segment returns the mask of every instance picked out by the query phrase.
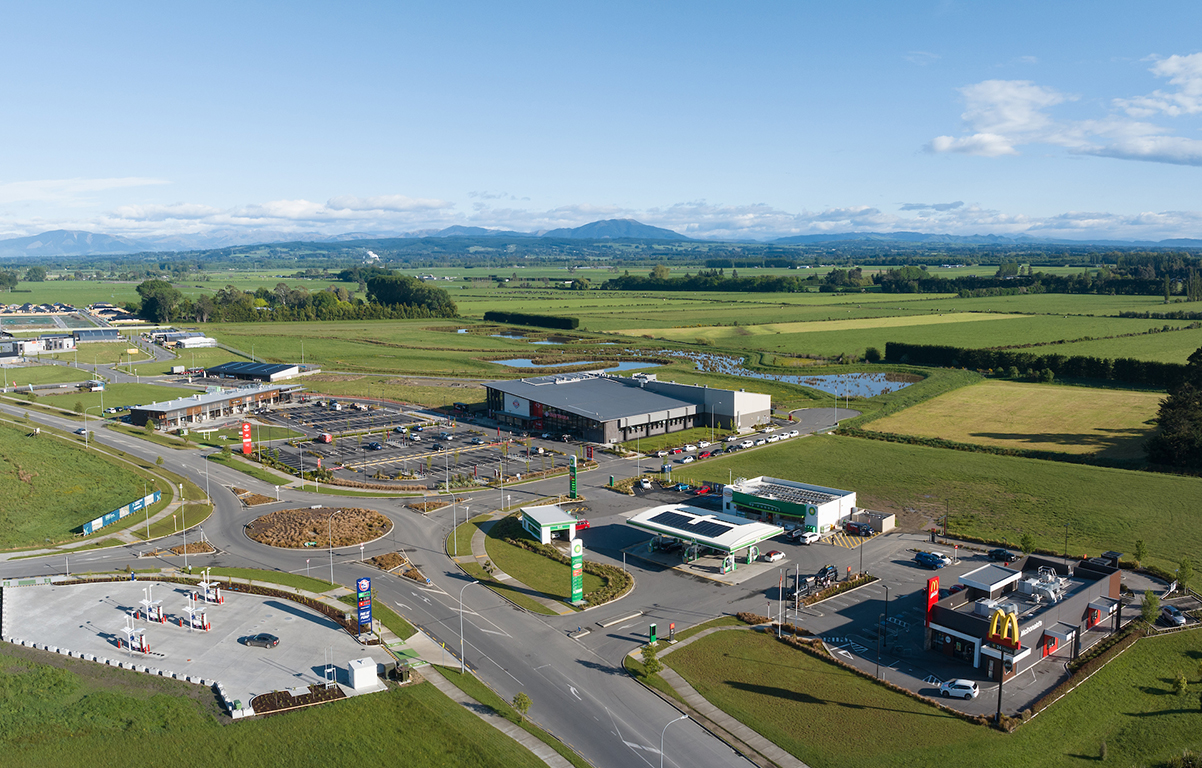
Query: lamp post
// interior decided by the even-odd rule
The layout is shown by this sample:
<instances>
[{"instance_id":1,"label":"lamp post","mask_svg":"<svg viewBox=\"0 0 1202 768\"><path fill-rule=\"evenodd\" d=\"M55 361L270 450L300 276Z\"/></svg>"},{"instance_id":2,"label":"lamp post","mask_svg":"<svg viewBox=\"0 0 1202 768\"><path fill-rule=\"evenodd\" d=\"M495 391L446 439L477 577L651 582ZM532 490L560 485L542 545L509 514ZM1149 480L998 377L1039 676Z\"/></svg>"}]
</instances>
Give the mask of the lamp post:
<instances>
[{"instance_id":1,"label":"lamp post","mask_svg":"<svg viewBox=\"0 0 1202 768\"><path fill-rule=\"evenodd\" d=\"M885 611L883 615L885 621L887 622L888 616L889 594L889 588L887 584L882 584L886 592L885 605ZM885 640L885 646L887 649L887 637Z\"/></svg>"},{"instance_id":2,"label":"lamp post","mask_svg":"<svg viewBox=\"0 0 1202 768\"><path fill-rule=\"evenodd\" d=\"M1065 525L1065 537L1064 554L1064 558L1067 565L1068 560L1067 553L1067 545L1069 529L1069 525L1067 522Z\"/></svg>"},{"instance_id":3,"label":"lamp post","mask_svg":"<svg viewBox=\"0 0 1202 768\"><path fill-rule=\"evenodd\" d=\"M87 428L88 422L87 412L92 409L97 408L103 408L102 404L101 406L93 406L85 408L84 412L85 420L84 430L85 432L85 451L89 446L89 432ZM97 418L100 418L99 414Z\"/></svg>"},{"instance_id":4,"label":"lamp post","mask_svg":"<svg viewBox=\"0 0 1202 768\"><path fill-rule=\"evenodd\" d=\"M878 617L878 635L876 659L876 677L880 679L880 661L881 641L882 635L884 632L884 614L880 614Z\"/></svg>"},{"instance_id":5,"label":"lamp post","mask_svg":"<svg viewBox=\"0 0 1202 768\"><path fill-rule=\"evenodd\" d=\"M461 653L460 651L461 663L461 674L465 673L465 652L464 635L463 612L463 595L467 587L479 583L478 579L464 585L461 589L459 611L460 615Z\"/></svg>"},{"instance_id":6,"label":"lamp post","mask_svg":"<svg viewBox=\"0 0 1202 768\"><path fill-rule=\"evenodd\" d=\"M334 583L333 563L332 556L332 518L343 510L335 510L328 518L329 555L330 571L330 582Z\"/></svg>"},{"instance_id":7,"label":"lamp post","mask_svg":"<svg viewBox=\"0 0 1202 768\"><path fill-rule=\"evenodd\" d=\"M688 719L688 715L686 713L680 717L670 721L665 725L661 735L660 764L660 768L663 768L664 760L664 742L667 728L672 724L680 721Z\"/></svg>"}]
</instances>

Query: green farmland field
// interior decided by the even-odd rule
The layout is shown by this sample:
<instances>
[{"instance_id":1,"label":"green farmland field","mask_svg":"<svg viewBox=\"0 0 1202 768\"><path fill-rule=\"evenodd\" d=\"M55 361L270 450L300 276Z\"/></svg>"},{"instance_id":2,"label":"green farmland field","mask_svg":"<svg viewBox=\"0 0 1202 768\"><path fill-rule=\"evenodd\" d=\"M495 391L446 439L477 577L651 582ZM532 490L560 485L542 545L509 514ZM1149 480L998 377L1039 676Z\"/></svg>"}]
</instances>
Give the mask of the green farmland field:
<instances>
[{"instance_id":1,"label":"green farmland field","mask_svg":"<svg viewBox=\"0 0 1202 768\"><path fill-rule=\"evenodd\" d=\"M1069 550L1074 553L1115 550L1129 553L1136 539L1143 539L1149 548L1149 561L1174 569L1181 557L1202 551L1202 478L1187 477L964 452L823 434L740 453L678 472L691 479L727 482L729 475L751 477L765 475L857 491L861 506L897 513L902 528L921 529L942 516L950 503L951 532L1016 542L1025 531L1033 534L1039 546L1058 551L1064 546L1065 523L1070 525Z\"/></svg>"},{"instance_id":2,"label":"green farmland field","mask_svg":"<svg viewBox=\"0 0 1202 768\"><path fill-rule=\"evenodd\" d=\"M1012 448L1071 453L1089 453L1116 459L1143 459L1143 443L1151 434L1162 394L1144 391L1095 389L990 380L961 388L871 423L868 428L874 431L947 439L955 441Z\"/></svg>"},{"instance_id":3,"label":"green farmland field","mask_svg":"<svg viewBox=\"0 0 1202 768\"><path fill-rule=\"evenodd\" d=\"M74 530L84 523L143 496L143 479L132 470L94 452L86 451L72 439L63 439L47 433L29 436L33 430L0 423L0 550L43 544L48 538L52 542L70 541Z\"/></svg>"},{"instance_id":4,"label":"green farmland field","mask_svg":"<svg viewBox=\"0 0 1202 768\"><path fill-rule=\"evenodd\" d=\"M969 723L923 703L884 688L835 665L788 646L763 633L725 631L709 635L665 656L664 660L708 700L808 764L830 768L891 768L996 765L1048 768L1079 766L1084 761L1096 761L1105 741L1108 763L1115 765L1157 765L1184 750L1202 748L1202 712L1197 705L1202 688L1196 668L1202 655L1202 632L1196 631L1142 640L1063 699L1010 735ZM1171 693L1171 676L1180 669L1191 682L1184 697Z\"/></svg>"},{"instance_id":5,"label":"green farmland field","mask_svg":"<svg viewBox=\"0 0 1202 768\"><path fill-rule=\"evenodd\" d=\"M21 367L5 368L2 381L7 386L34 384L43 384L91 381L93 377L92 372L66 366L48 364L40 365L35 364Z\"/></svg>"},{"instance_id":6,"label":"green farmland field","mask_svg":"<svg viewBox=\"0 0 1202 768\"><path fill-rule=\"evenodd\" d=\"M40 396L37 402L69 410L73 410L77 402L82 402L86 408L101 405L102 401L105 407L126 406L166 401L190 395L196 391L177 387L168 387L150 384L109 384L103 392L73 392L57 395ZM94 410L91 415L97 415Z\"/></svg>"}]
</instances>

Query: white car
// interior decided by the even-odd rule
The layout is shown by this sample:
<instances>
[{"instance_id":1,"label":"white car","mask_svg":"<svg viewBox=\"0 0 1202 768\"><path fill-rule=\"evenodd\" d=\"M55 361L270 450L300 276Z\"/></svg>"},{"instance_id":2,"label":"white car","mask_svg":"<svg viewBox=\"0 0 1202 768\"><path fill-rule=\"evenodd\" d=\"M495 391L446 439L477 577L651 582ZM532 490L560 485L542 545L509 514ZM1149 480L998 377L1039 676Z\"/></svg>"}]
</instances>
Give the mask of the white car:
<instances>
[{"instance_id":1,"label":"white car","mask_svg":"<svg viewBox=\"0 0 1202 768\"><path fill-rule=\"evenodd\" d=\"M649 490L652 486L650 478L642 478L639 483L640 487L645 490Z\"/></svg>"},{"instance_id":2,"label":"white car","mask_svg":"<svg viewBox=\"0 0 1202 768\"><path fill-rule=\"evenodd\" d=\"M82 435L87 435L88 431L86 428L80 428L76 430L75 429L74 434L84 436Z\"/></svg>"},{"instance_id":3,"label":"white car","mask_svg":"<svg viewBox=\"0 0 1202 768\"><path fill-rule=\"evenodd\" d=\"M765 553L761 556L763 560L770 563L779 561L784 559L784 553L778 550L772 550Z\"/></svg>"},{"instance_id":4,"label":"white car","mask_svg":"<svg viewBox=\"0 0 1202 768\"><path fill-rule=\"evenodd\" d=\"M954 696L963 698L967 700L972 699L977 697L979 693L979 688L976 682L968 679L957 679L945 682L940 685L940 692L943 697L948 698Z\"/></svg>"},{"instance_id":5,"label":"white car","mask_svg":"<svg viewBox=\"0 0 1202 768\"><path fill-rule=\"evenodd\" d=\"M703 440L698 442L698 447L703 449L708 447L712 444L708 441Z\"/></svg>"},{"instance_id":6,"label":"white car","mask_svg":"<svg viewBox=\"0 0 1202 768\"><path fill-rule=\"evenodd\" d=\"M725 442L730 443L734 443L739 441L739 435L730 435L725 438Z\"/></svg>"},{"instance_id":7,"label":"white car","mask_svg":"<svg viewBox=\"0 0 1202 768\"><path fill-rule=\"evenodd\" d=\"M790 430L786 435L786 437L796 437L800 435L799 431L797 430Z\"/></svg>"},{"instance_id":8,"label":"white car","mask_svg":"<svg viewBox=\"0 0 1202 768\"><path fill-rule=\"evenodd\" d=\"M779 441L783 438L781 435L773 434L767 438L767 443L774 443Z\"/></svg>"},{"instance_id":9,"label":"white car","mask_svg":"<svg viewBox=\"0 0 1202 768\"><path fill-rule=\"evenodd\" d=\"M661 458L665 457L669 455L667 450L658 450L655 455L660 458Z\"/></svg>"},{"instance_id":10,"label":"white car","mask_svg":"<svg viewBox=\"0 0 1202 768\"><path fill-rule=\"evenodd\" d=\"M759 446L766 445L768 441L764 438L761 438L754 441L753 446Z\"/></svg>"},{"instance_id":11,"label":"white car","mask_svg":"<svg viewBox=\"0 0 1202 768\"><path fill-rule=\"evenodd\" d=\"M684 451L689 452L694 452L698 450L698 446L693 444L686 444L683 448Z\"/></svg>"},{"instance_id":12,"label":"white car","mask_svg":"<svg viewBox=\"0 0 1202 768\"><path fill-rule=\"evenodd\" d=\"M691 463L695 461L695 457L691 456L685 456L678 461L683 464Z\"/></svg>"},{"instance_id":13,"label":"white car","mask_svg":"<svg viewBox=\"0 0 1202 768\"><path fill-rule=\"evenodd\" d=\"M812 531L806 531L799 529L790 534L790 538L801 544L808 545L818 542L821 538L819 533Z\"/></svg>"},{"instance_id":14,"label":"white car","mask_svg":"<svg viewBox=\"0 0 1202 768\"><path fill-rule=\"evenodd\" d=\"M743 440L739 445L740 448L745 449L753 447L754 443L750 440Z\"/></svg>"}]
</instances>

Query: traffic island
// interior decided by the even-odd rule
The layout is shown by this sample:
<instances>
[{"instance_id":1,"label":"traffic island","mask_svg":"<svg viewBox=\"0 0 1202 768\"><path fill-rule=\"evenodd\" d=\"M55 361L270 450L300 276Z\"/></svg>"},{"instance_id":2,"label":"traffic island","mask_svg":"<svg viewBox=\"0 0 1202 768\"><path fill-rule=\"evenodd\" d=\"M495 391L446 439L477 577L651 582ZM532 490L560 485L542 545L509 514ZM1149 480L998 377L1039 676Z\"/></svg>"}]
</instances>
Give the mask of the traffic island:
<instances>
[{"instance_id":1,"label":"traffic island","mask_svg":"<svg viewBox=\"0 0 1202 768\"><path fill-rule=\"evenodd\" d=\"M392 529L392 523L387 517L373 510L359 508L319 509L303 508L276 511L260 517L248 524L245 529L247 536L260 543L274 547L299 549L316 547L320 543L327 543L332 547L345 547L373 541L387 534Z\"/></svg>"}]
</instances>

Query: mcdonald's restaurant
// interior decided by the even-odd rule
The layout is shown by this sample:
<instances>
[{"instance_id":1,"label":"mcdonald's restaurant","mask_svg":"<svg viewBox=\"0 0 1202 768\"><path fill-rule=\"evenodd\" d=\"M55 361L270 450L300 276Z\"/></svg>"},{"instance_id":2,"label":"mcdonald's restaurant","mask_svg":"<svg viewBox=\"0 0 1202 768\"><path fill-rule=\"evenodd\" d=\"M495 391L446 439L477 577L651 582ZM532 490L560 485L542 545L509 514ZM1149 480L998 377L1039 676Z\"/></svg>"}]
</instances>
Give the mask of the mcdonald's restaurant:
<instances>
[{"instance_id":1,"label":"mcdonald's restaurant","mask_svg":"<svg viewBox=\"0 0 1202 768\"><path fill-rule=\"evenodd\" d=\"M983 671L985 678L1004 682L1049 657L1064 661L1074 658L1123 624L1118 553L1108 553L1104 556L1072 562L1032 555L1010 565L988 564L959 577L960 589L949 594L940 589L938 575L928 580L925 649L952 657Z\"/></svg>"}]
</instances>

